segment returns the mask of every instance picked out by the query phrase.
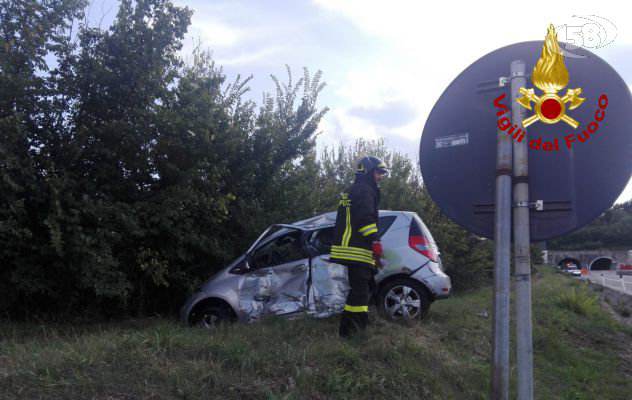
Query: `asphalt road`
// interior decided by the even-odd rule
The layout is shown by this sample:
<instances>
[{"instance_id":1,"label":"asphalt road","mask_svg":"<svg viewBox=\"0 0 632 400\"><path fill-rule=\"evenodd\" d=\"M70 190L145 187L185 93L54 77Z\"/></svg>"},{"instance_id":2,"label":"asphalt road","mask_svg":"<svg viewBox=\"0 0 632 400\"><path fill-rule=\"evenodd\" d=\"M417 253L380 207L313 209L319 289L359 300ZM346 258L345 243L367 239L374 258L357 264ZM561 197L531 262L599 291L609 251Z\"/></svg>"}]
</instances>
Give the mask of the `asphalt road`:
<instances>
[{"instance_id":1,"label":"asphalt road","mask_svg":"<svg viewBox=\"0 0 632 400\"><path fill-rule=\"evenodd\" d=\"M625 275L621 278L617 275L616 271L592 271L589 276L581 278L583 279L590 279L590 281L596 284L600 284L616 290L625 292L632 295L632 275Z\"/></svg>"}]
</instances>

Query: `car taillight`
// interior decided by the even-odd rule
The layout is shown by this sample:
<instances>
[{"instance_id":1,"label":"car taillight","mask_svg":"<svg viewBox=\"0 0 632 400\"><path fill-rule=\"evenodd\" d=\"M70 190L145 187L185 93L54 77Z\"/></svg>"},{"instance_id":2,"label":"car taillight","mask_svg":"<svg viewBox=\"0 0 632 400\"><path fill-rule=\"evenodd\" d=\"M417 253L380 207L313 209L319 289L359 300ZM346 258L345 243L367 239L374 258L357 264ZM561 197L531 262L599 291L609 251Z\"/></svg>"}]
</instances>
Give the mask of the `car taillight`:
<instances>
[{"instance_id":1,"label":"car taillight","mask_svg":"<svg viewBox=\"0 0 632 400\"><path fill-rule=\"evenodd\" d=\"M409 246L414 250L425 256L436 263L437 259L434 249L425 237L416 235L410 235L409 238Z\"/></svg>"}]
</instances>

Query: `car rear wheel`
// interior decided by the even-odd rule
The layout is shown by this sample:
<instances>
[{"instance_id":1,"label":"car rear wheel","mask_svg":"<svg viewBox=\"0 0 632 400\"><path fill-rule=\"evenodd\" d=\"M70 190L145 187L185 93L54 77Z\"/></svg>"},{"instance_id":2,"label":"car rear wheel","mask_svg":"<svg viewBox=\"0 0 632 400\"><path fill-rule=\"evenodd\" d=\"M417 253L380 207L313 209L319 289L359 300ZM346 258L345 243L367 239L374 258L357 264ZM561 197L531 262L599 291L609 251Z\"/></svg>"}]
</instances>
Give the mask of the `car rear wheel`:
<instances>
[{"instance_id":1,"label":"car rear wheel","mask_svg":"<svg viewBox=\"0 0 632 400\"><path fill-rule=\"evenodd\" d=\"M227 309L223 306L213 305L209 305L200 309L193 315L192 324L201 328L210 329L227 323L231 323L235 321L235 319Z\"/></svg>"},{"instance_id":2,"label":"car rear wheel","mask_svg":"<svg viewBox=\"0 0 632 400\"><path fill-rule=\"evenodd\" d=\"M389 282L382 287L379 294L379 308L383 315L390 319L397 320L418 320L422 318L427 314L430 304L430 302L422 285L411 279L402 278Z\"/></svg>"}]
</instances>

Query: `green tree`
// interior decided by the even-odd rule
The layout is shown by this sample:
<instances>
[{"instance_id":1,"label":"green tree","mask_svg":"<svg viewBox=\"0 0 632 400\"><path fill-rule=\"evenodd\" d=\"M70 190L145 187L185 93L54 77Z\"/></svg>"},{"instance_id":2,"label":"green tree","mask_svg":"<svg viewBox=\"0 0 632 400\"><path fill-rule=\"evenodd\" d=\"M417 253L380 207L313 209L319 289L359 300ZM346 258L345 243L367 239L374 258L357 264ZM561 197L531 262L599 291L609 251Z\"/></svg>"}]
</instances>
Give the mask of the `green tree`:
<instances>
[{"instance_id":1,"label":"green tree","mask_svg":"<svg viewBox=\"0 0 632 400\"><path fill-rule=\"evenodd\" d=\"M233 257L235 252L245 249L250 241L264 228L271 223L278 222L276 210L290 210L284 194L289 194L287 183L293 170L299 162L309 155L314 146L319 122L327 111L327 107L319 110L316 106L317 97L324 87L324 83L320 82L322 72L318 71L312 78L306 68L302 77L295 84L290 70L287 66L288 84L282 84L274 75L272 78L276 87L276 97L266 96L250 129L243 139L241 152L229 154L223 153L230 158L228 182L232 184L230 190L235 199L228 210L232 218L224 226L222 237L227 238L222 245ZM287 189L282 189L279 185L284 185ZM302 88L302 97L298 98ZM252 103L245 106L252 107Z\"/></svg>"},{"instance_id":2,"label":"green tree","mask_svg":"<svg viewBox=\"0 0 632 400\"><path fill-rule=\"evenodd\" d=\"M66 126L66 115L68 103L67 88L61 79L69 64L62 62L52 69L46 61L48 55L66 60L75 49L72 39L73 22L81 16L85 1L24 1L2 0L0 4L0 240L0 292L3 298L3 308L21 302L28 305L40 301L38 295L51 296L55 290L50 284L49 277L59 273L44 265L42 258L54 257L62 252L59 199L66 181L59 172L56 163L63 149L62 132Z\"/></svg>"},{"instance_id":3,"label":"green tree","mask_svg":"<svg viewBox=\"0 0 632 400\"><path fill-rule=\"evenodd\" d=\"M547 248L552 249L568 250L585 249L614 248L632 248L632 199L627 202L617 204L605 212L595 220L586 226L574 232L552 240L547 242Z\"/></svg>"},{"instance_id":4,"label":"green tree","mask_svg":"<svg viewBox=\"0 0 632 400\"><path fill-rule=\"evenodd\" d=\"M3 2L0 85L0 151L1 157L0 238L5 244L0 250L3 301L0 310L16 316L36 312L107 314L152 312L177 308L191 290L206 276L235 254L253 232L253 223L264 225L273 180L313 147L318 122L326 110L316 109L316 99L323 86L318 72L312 79L306 71L297 83L282 84L275 78L277 97L269 97L258 111L254 103L241 101L248 79L227 84L220 68L216 68L208 52L196 50L188 66L178 57L192 12L165 0L122 1L116 19L108 30L76 24L86 3L62 0L50 2ZM46 63L47 56L56 60Z\"/></svg>"}]
</instances>

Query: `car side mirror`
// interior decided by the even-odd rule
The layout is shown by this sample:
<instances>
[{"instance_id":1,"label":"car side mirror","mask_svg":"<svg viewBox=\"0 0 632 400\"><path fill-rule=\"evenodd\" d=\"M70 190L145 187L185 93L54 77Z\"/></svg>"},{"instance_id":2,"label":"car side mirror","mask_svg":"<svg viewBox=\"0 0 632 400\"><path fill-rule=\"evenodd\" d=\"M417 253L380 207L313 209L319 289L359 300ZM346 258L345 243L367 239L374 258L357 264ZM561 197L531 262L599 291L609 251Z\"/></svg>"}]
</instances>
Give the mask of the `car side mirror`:
<instances>
[{"instance_id":1,"label":"car side mirror","mask_svg":"<svg viewBox=\"0 0 632 400\"><path fill-rule=\"evenodd\" d=\"M242 274L250 270L251 261L251 257L249 257L247 253L246 255L242 261L233 267L230 271L231 273L236 274Z\"/></svg>"}]
</instances>

